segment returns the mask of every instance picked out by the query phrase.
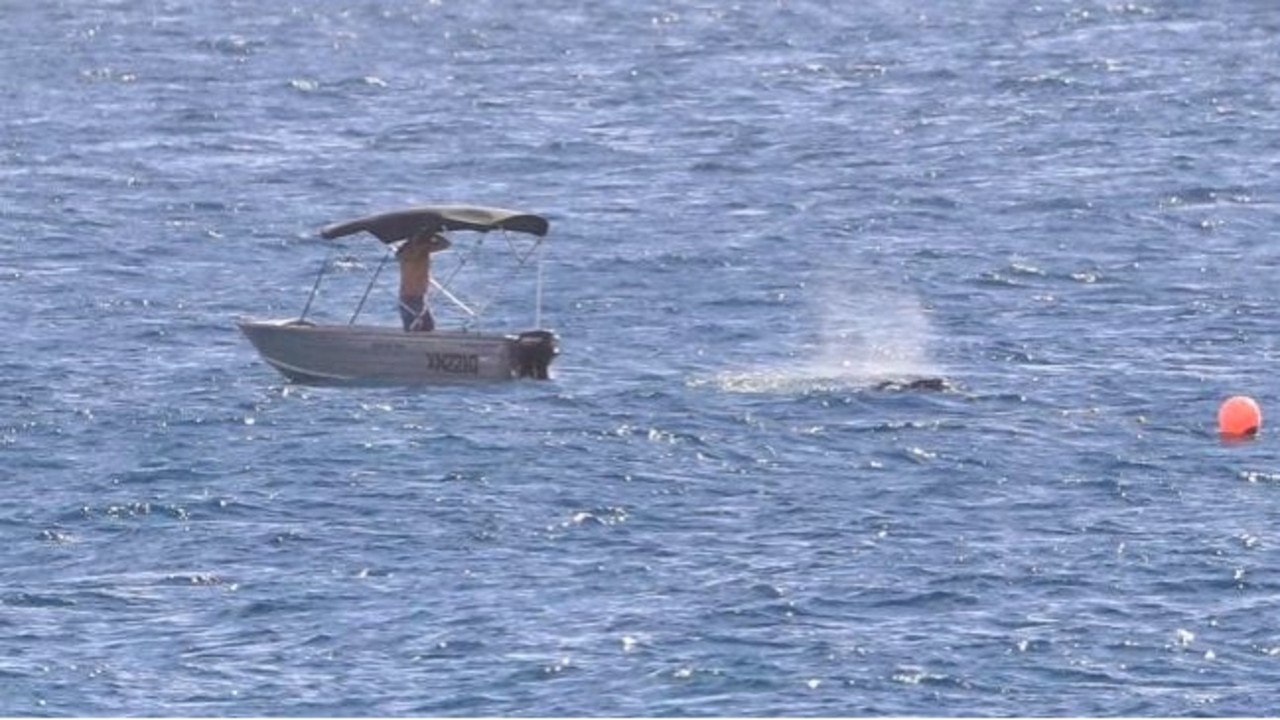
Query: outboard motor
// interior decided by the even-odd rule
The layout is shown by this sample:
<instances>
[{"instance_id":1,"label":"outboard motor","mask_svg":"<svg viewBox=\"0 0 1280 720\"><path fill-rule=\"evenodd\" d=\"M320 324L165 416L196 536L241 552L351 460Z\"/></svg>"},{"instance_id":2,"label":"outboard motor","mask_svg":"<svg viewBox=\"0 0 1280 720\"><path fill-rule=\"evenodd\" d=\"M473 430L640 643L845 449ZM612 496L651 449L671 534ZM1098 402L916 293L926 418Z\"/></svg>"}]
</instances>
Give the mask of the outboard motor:
<instances>
[{"instance_id":1,"label":"outboard motor","mask_svg":"<svg viewBox=\"0 0 1280 720\"><path fill-rule=\"evenodd\" d=\"M549 365L558 353L557 338L553 332L544 330L535 330L521 333L516 337L515 356L518 372L518 377L545 380L549 378Z\"/></svg>"}]
</instances>

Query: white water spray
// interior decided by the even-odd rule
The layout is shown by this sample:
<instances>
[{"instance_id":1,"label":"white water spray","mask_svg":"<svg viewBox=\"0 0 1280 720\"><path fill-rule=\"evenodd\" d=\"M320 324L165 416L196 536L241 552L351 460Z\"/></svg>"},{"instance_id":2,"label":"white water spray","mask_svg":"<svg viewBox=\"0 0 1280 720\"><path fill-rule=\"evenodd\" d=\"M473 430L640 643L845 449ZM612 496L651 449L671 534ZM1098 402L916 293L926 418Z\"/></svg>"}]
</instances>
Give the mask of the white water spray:
<instances>
[{"instance_id":1,"label":"white water spray","mask_svg":"<svg viewBox=\"0 0 1280 720\"><path fill-rule=\"evenodd\" d=\"M722 389L733 392L792 393L873 387L884 382L901 382L944 374L930 358L932 331L927 312L918 298L899 291L888 291L881 289L840 287L829 283L812 291L807 312L797 321L812 320L811 339L793 353L794 358L783 367L756 368L741 372L722 373L714 380Z\"/></svg>"}]
</instances>

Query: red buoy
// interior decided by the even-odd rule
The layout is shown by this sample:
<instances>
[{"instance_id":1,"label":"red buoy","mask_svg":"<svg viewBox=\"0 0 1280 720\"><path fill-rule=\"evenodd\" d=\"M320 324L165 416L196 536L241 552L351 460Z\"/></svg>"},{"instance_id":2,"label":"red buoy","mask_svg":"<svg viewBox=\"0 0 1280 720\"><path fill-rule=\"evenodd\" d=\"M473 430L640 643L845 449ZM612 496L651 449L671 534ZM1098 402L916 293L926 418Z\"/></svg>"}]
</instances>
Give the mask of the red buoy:
<instances>
[{"instance_id":1,"label":"red buoy","mask_svg":"<svg viewBox=\"0 0 1280 720\"><path fill-rule=\"evenodd\" d=\"M1245 396L1233 396L1223 402L1218 412L1219 432L1224 436L1238 438L1255 436L1261 427L1262 419L1262 413L1257 403L1252 398Z\"/></svg>"}]
</instances>

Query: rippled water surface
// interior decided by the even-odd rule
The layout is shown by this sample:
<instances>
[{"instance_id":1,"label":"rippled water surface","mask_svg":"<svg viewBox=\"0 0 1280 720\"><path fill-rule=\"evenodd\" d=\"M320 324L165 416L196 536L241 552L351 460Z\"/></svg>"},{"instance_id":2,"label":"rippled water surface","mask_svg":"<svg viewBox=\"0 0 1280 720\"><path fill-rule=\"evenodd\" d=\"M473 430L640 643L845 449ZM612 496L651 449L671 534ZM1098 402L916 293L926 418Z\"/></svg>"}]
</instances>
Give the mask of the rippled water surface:
<instances>
[{"instance_id":1,"label":"rippled water surface","mask_svg":"<svg viewBox=\"0 0 1280 720\"><path fill-rule=\"evenodd\" d=\"M1280 15L1272 2L931 2L587 3L331 0L304 3L14 2L0 4L1 327L0 715L1276 715L1280 670L1280 437L1267 419L1256 441L1224 444L1214 430L1218 403L1238 392L1279 413ZM327 222L434 200L534 209L552 219L543 320L563 338L553 382L433 389L335 389L286 385L236 332L237 316L296 316L324 259L336 267L315 312L341 319L382 256L367 237L331 246L315 236ZM532 318L520 281L491 322L522 329ZM364 319L394 325L394 286L374 290ZM946 379L943 392L894 386L919 377Z\"/></svg>"}]
</instances>

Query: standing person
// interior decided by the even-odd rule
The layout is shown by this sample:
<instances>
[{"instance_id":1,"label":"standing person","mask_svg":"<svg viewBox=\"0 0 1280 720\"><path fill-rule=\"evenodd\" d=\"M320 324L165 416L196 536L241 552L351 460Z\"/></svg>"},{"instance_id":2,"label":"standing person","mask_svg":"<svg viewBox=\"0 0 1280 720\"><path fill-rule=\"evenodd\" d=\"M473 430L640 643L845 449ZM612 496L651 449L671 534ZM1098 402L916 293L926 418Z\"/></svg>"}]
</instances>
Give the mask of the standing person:
<instances>
[{"instance_id":1,"label":"standing person","mask_svg":"<svg viewBox=\"0 0 1280 720\"><path fill-rule=\"evenodd\" d=\"M405 331L432 331L436 325L426 302L426 296L430 281L430 270L431 254L447 249L452 243L441 234L424 232L416 235L401 246L395 254L400 265L399 311Z\"/></svg>"}]
</instances>

